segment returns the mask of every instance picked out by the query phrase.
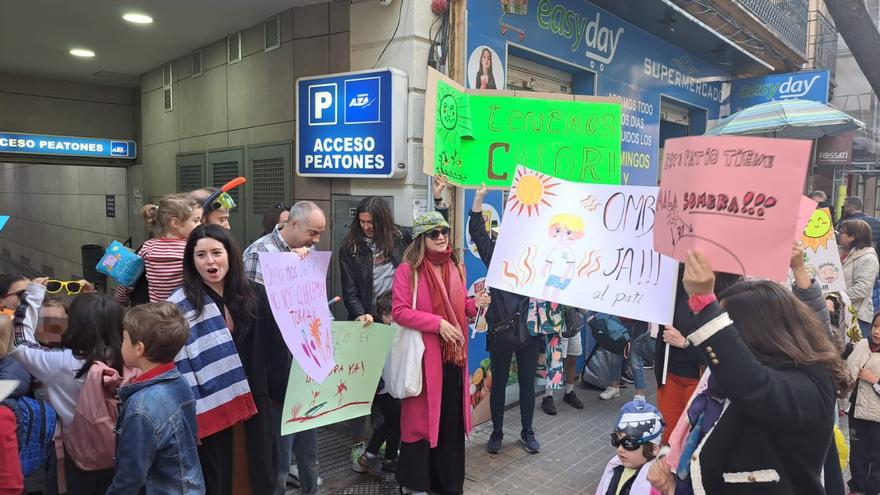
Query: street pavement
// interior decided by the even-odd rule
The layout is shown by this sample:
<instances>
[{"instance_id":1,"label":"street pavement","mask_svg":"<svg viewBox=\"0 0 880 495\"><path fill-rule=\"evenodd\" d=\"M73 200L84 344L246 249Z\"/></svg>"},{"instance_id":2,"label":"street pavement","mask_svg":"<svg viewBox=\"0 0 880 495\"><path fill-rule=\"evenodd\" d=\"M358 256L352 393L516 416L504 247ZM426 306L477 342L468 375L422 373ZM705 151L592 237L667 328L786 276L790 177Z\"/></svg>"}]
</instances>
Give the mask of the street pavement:
<instances>
[{"instance_id":1,"label":"street pavement","mask_svg":"<svg viewBox=\"0 0 880 495\"><path fill-rule=\"evenodd\" d=\"M555 402L559 413L555 416L546 415L540 408L540 396L536 402L534 428L541 447L541 453L531 455L524 450L519 440L520 424L518 406L508 409L505 414L504 441L502 453L493 455L486 452L485 447L492 429L491 421L475 427L467 448L465 494L488 495L546 493L593 494L606 464L615 452L608 439L620 406L633 397L633 386L623 389L621 398L604 401L599 398L599 390L576 387L576 392L585 404L584 410L577 410L562 401L562 391L555 392ZM400 493L392 475L387 475L381 480L352 472L347 456L348 450L343 446L346 462L335 463L334 473L326 474L327 464L322 454L321 473L325 479L321 493L348 495L395 494ZM649 390L653 389L653 373L648 369ZM654 403L654 394L649 392L648 401ZM322 440L329 437L329 433L322 433ZM299 493L294 489L288 493Z\"/></svg>"}]
</instances>

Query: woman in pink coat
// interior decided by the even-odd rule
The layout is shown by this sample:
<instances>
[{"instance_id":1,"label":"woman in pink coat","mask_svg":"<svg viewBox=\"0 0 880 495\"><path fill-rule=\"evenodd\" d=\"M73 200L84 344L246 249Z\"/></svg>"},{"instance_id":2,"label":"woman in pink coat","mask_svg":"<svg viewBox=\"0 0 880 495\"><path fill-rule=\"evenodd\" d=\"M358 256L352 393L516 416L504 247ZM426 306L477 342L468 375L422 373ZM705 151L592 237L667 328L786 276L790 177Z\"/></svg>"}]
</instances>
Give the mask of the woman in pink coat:
<instances>
[{"instance_id":1,"label":"woman in pink coat","mask_svg":"<svg viewBox=\"0 0 880 495\"><path fill-rule=\"evenodd\" d=\"M417 217L413 230L414 240L404 254L404 261L397 269L393 284L393 316L396 323L421 332L425 348L423 359L423 387L420 395L403 400L401 406L401 446L396 477L403 493L422 493L463 494L465 467L465 435L472 429L468 398L467 343L467 316L475 317L477 306L488 306L489 296L484 291L474 299L468 298L463 267L457 254L452 249L449 241L450 227L438 212L431 212ZM417 287L415 308L413 304L414 281Z\"/></svg>"}]
</instances>

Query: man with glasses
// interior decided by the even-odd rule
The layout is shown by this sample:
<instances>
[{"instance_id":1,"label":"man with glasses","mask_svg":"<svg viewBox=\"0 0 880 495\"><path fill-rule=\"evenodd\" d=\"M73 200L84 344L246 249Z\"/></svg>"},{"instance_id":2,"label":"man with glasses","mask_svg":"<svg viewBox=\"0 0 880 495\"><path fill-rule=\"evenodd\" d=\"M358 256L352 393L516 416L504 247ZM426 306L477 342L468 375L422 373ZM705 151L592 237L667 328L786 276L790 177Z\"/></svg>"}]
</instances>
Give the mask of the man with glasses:
<instances>
[{"instance_id":1,"label":"man with glasses","mask_svg":"<svg viewBox=\"0 0 880 495\"><path fill-rule=\"evenodd\" d=\"M326 230L326 215L315 203L308 201L299 201L289 209L289 219L284 223L279 223L273 231L257 240L246 249L243 256L246 277L259 284L264 284L258 253L269 252L295 252L301 257L307 256L311 248L319 243L321 234ZM278 469L278 481L275 494L281 495L285 493L287 477L291 462L291 450L296 456L301 493L305 495L319 494L317 470L318 450L316 428L281 437L278 449L279 464ZM276 415L278 427L280 428L283 404L274 404L272 413ZM287 383L287 377L280 377L277 386L284 390Z\"/></svg>"}]
</instances>

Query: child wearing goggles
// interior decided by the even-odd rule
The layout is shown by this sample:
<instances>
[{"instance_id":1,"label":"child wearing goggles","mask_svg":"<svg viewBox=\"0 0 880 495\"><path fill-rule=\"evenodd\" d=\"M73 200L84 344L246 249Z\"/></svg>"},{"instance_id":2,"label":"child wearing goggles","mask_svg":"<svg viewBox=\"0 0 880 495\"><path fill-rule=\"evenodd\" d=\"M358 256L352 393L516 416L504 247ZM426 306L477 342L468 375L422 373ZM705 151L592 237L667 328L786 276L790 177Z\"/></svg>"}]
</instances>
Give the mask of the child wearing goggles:
<instances>
[{"instance_id":1,"label":"child wearing goggles","mask_svg":"<svg viewBox=\"0 0 880 495\"><path fill-rule=\"evenodd\" d=\"M636 400L624 404L620 410L617 421L611 433L611 445L616 448L616 454L608 463L596 491L596 495L651 495L656 493L647 479L650 466L658 454L660 440L664 425L660 412L653 406L643 400Z\"/></svg>"}]
</instances>

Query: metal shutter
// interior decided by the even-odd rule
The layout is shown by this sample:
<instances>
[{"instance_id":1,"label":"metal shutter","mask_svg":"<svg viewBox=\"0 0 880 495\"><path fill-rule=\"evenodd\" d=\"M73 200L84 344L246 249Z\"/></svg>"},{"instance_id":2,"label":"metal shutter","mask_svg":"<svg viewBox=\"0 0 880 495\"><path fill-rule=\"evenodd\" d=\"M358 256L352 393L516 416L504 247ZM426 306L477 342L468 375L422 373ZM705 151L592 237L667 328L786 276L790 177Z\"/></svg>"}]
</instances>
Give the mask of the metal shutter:
<instances>
[{"instance_id":1,"label":"metal shutter","mask_svg":"<svg viewBox=\"0 0 880 495\"><path fill-rule=\"evenodd\" d=\"M205 174L205 157L204 153L192 153L190 154L180 154L176 155L177 173L176 190L180 192L187 192L206 187Z\"/></svg>"},{"instance_id":2,"label":"metal shutter","mask_svg":"<svg viewBox=\"0 0 880 495\"><path fill-rule=\"evenodd\" d=\"M213 187L220 187L230 180L245 175L242 166L244 159L244 148L239 148L210 151L207 154L207 172L209 184ZM245 239L245 232L246 222L242 210L247 199L247 195L243 187L234 188L229 194L238 205L230 213L229 223L233 236L240 241Z\"/></svg>"},{"instance_id":3,"label":"metal shutter","mask_svg":"<svg viewBox=\"0 0 880 495\"><path fill-rule=\"evenodd\" d=\"M572 94L573 77L570 73L513 55L509 55L507 65L507 89L514 90Z\"/></svg>"},{"instance_id":4,"label":"metal shutter","mask_svg":"<svg viewBox=\"0 0 880 495\"><path fill-rule=\"evenodd\" d=\"M247 218L246 239L249 243L263 235L262 219L264 212L278 202L283 202L288 204L292 203L292 183L291 144L287 143L247 146L247 182L248 199L245 206L245 214Z\"/></svg>"}]
</instances>

